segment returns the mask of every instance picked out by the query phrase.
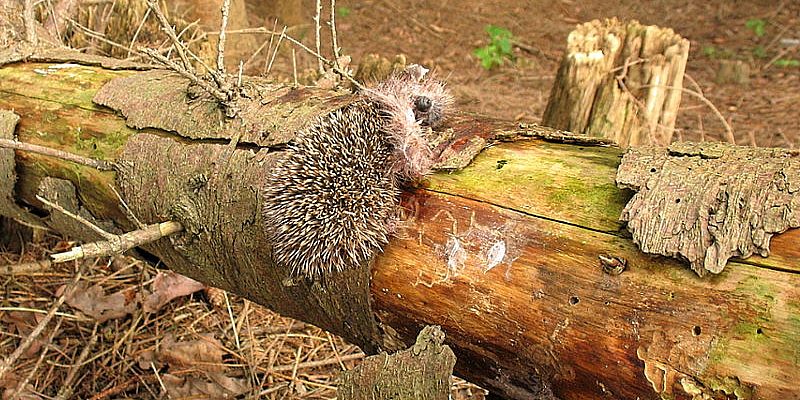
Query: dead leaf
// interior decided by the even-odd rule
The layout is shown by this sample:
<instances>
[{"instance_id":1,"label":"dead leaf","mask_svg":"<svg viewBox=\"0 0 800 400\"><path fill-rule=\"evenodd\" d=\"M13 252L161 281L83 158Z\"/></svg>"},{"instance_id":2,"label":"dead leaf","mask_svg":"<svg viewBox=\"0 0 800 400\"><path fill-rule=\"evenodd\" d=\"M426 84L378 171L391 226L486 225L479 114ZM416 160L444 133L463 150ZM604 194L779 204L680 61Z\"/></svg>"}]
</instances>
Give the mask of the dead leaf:
<instances>
[{"instance_id":1,"label":"dead leaf","mask_svg":"<svg viewBox=\"0 0 800 400\"><path fill-rule=\"evenodd\" d=\"M139 367L144 370L148 370L151 368L151 364L155 365L157 369L161 369L161 363L157 359L155 351L151 350L146 350L136 355L135 359Z\"/></svg>"},{"instance_id":2,"label":"dead leaf","mask_svg":"<svg viewBox=\"0 0 800 400\"><path fill-rule=\"evenodd\" d=\"M191 398L222 399L230 399L250 391L250 389L244 380L224 377L229 385L227 387L215 382L200 377L192 376L179 377L171 374L165 374L161 377L169 397L174 399Z\"/></svg>"},{"instance_id":3,"label":"dead leaf","mask_svg":"<svg viewBox=\"0 0 800 400\"><path fill-rule=\"evenodd\" d=\"M2 394L2 400L9 400L14 397L16 392L16 400L42 400L42 397L35 393L35 387L31 384L27 384L22 388L16 385L13 387L9 387L4 390ZM19 382L20 384L23 382Z\"/></svg>"},{"instance_id":4,"label":"dead leaf","mask_svg":"<svg viewBox=\"0 0 800 400\"><path fill-rule=\"evenodd\" d=\"M211 372L219 372L225 369L222 358L224 353L222 344L210 334L203 334L200 339L187 341L177 342L172 334L166 334L159 348L158 359L168 364L172 368L191 368Z\"/></svg>"},{"instance_id":5,"label":"dead leaf","mask_svg":"<svg viewBox=\"0 0 800 400\"><path fill-rule=\"evenodd\" d=\"M38 324L43 316L35 313L29 312L14 311L4 315L3 321L11 325L20 337L24 338L28 337ZM35 339L21 357L25 359L38 355L41 349L46 343L46 339L51 331L51 328L48 327Z\"/></svg>"},{"instance_id":6,"label":"dead leaf","mask_svg":"<svg viewBox=\"0 0 800 400\"><path fill-rule=\"evenodd\" d=\"M188 295L203 289L204 285L192 279L170 271L163 272L159 271L153 282L152 287L153 292L147 294L143 306L144 310L148 312L153 312L157 311L170 301L176 298Z\"/></svg>"},{"instance_id":7,"label":"dead leaf","mask_svg":"<svg viewBox=\"0 0 800 400\"><path fill-rule=\"evenodd\" d=\"M79 282L77 286L70 296L66 299L67 304L77 309L101 323L110 319L121 318L126 316L136 310L138 301L134 292L129 290L117 292L110 295L106 295L104 289L98 285L88 287L89 284L85 282Z\"/></svg>"}]
</instances>

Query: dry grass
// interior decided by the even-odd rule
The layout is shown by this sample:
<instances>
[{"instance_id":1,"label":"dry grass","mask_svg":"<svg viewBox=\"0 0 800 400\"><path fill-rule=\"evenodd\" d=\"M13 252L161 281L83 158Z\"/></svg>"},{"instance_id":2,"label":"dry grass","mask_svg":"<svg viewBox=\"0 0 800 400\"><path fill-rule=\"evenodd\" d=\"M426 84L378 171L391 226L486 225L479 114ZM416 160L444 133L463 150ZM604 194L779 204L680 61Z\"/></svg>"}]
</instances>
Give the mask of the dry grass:
<instances>
[{"instance_id":1,"label":"dry grass","mask_svg":"<svg viewBox=\"0 0 800 400\"><path fill-rule=\"evenodd\" d=\"M66 304L60 307L52 320L0 381L4 399L39 399L56 398L67 389L73 394L64 398L96 399L139 398L175 398L193 395L208 398L221 393L238 394L238 398L289 399L335 399L335 382L339 372L354 367L364 355L358 348L316 327L279 315L246 300L217 290L206 290L173 300L156 312L147 312L138 303L130 314L100 322L80 310ZM80 265L74 262L43 268L27 268L14 275L1 275L4 291L0 308L0 353L5 357L14 352L60 295L60 288L72 281ZM99 259L83 265L80 288L99 285L107 296L123 292L133 303L139 294L143 299L151 289L158 270L129 256L111 259ZM50 235L39 243L27 243L21 254L0 253L0 266L30 265L72 244ZM453 391L457 398L483 398L483 391L454 377Z\"/></svg>"}]
</instances>

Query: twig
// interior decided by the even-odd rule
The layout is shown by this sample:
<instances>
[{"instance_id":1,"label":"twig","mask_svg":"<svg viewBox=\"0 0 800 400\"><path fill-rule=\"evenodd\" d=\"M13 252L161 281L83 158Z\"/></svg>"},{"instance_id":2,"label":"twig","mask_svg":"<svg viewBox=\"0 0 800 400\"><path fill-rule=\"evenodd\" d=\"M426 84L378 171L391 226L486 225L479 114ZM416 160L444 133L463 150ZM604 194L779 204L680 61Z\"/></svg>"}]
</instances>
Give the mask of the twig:
<instances>
[{"instance_id":1,"label":"twig","mask_svg":"<svg viewBox=\"0 0 800 400\"><path fill-rule=\"evenodd\" d=\"M296 53L294 48L292 48L292 57L293 77L293 81L295 86L299 85L298 84L297 68L296 59Z\"/></svg>"},{"instance_id":2,"label":"twig","mask_svg":"<svg viewBox=\"0 0 800 400\"><path fill-rule=\"evenodd\" d=\"M29 273L33 273L48 269L49 269L52 264L50 260L42 260L33 262L13 265L0 266L0 275L19 275Z\"/></svg>"},{"instance_id":3,"label":"twig","mask_svg":"<svg viewBox=\"0 0 800 400\"><path fill-rule=\"evenodd\" d=\"M266 46L267 50L267 60L269 57L269 52L271 48L275 35L271 34L268 40L264 40L263 42L247 60L244 64L247 68L264 49Z\"/></svg>"},{"instance_id":4,"label":"twig","mask_svg":"<svg viewBox=\"0 0 800 400\"><path fill-rule=\"evenodd\" d=\"M194 72L192 66L183 50L183 45L176 35L175 31L161 10L156 0L147 0L148 5L155 14L162 28L171 40L176 51L183 64L184 70Z\"/></svg>"},{"instance_id":5,"label":"twig","mask_svg":"<svg viewBox=\"0 0 800 400\"><path fill-rule=\"evenodd\" d=\"M726 130L725 135L727 141L732 144L736 144L734 133L730 125L721 113L711 101L706 98L703 94L686 88L679 88L674 86L660 85L644 85L640 88L654 87L656 86L672 90L680 90L697 98L712 110L712 111L720 120Z\"/></svg>"},{"instance_id":6,"label":"twig","mask_svg":"<svg viewBox=\"0 0 800 400\"><path fill-rule=\"evenodd\" d=\"M228 21L230 9L230 0L224 0L221 9L221 26L219 35L218 39L217 58L217 70L223 77L226 73L224 61L224 53L226 37L226 32Z\"/></svg>"},{"instance_id":7,"label":"twig","mask_svg":"<svg viewBox=\"0 0 800 400\"><path fill-rule=\"evenodd\" d=\"M89 221L82 217L67 210L58 204L52 202L42 197L37 195L36 198L43 203L48 206L60 212L82 224L86 226L91 229L97 233L102 237L108 240L112 240L116 235L107 232L101 228Z\"/></svg>"},{"instance_id":8,"label":"twig","mask_svg":"<svg viewBox=\"0 0 800 400\"><path fill-rule=\"evenodd\" d=\"M225 301L226 307L231 323L231 327L234 337L235 346L240 353L241 351L241 344L237 327L236 320L235 316L234 316L229 297L227 291L223 291L223 296Z\"/></svg>"},{"instance_id":9,"label":"twig","mask_svg":"<svg viewBox=\"0 0 800 400\"><path fill-rule=\"evenodd\" d=\"M192 83L196 84L220 101L224 102L229 100L227 95L217 88L211 85L206 81L201 79L195 74L183 68L179 65L152 49L146 48L140 48L140 51L166 66L176 72L190 80Z\"/></svg>"},{"instance_id":10,"label":"twig","mask_svg":"<svg viewBox=\"0 0 800 400\"><path fill-rule=\"evenodd\" d=\"M329 21L331 32L331 42L333 50L333 60L335 68L339 68L338 61L340 57L339 51L338 40L336 30L335 19L336 11L335 0L331 0L330 3L330 23Z\"/></svg>"},{"instance_id":11,"label":"twig","mask_svg":"<svg viewBox=\"0 0 800 400\"><path fill-rule=\"evenodd\" d=\"M0 365L0 381L8 370L16 361L30 346L46 327L50 321L56 314L61 305L65 302L67 297L71 296L77 286L77 283L81 277L86 264L84 262L81 266L62 294L54 303L43 318L33 330L19 345L12 354L7 357Z\"/></svg>"},{"instance_id":12,"label":"twig","mask_svg":"<svg viewBox=\"0 0 800 400\"><path fill-rule=\"evenodd\" d=\"M316 0L316 11L315 15L313 19L315 24L315 39L316 53L317 55L321 54L321 38L320 31L321 33L320 22L322 7L321 0ZM325 74L324 65L321 56L318 59L318 68L320 75Z\"/></svg>"},{"instance_id":13,"label":"twig","mask_svg":"<svg viewBox=\"0 0 800 400\"><path fill-rule=\"evenodd\" d=\"M768 69L776 62L787 54L790 50L790 48L786 48L782 50L778 53L778 54L768 61L768 62L762 69L762 71L766 71Z\"/></svg>"},{"instance_id":14,"label":"twig","mask_svg":"<svg viewBox=\"0 0 800 400\"><path fill-rule=\"evenodd\" d=\"M73 390L73 382L85 360L94 346L98 338L97 331L98 323L95 322L91 337L89 341L82 350L78 358L70 370L66 378L61 385L61 389L56 397L56 400L65 400L71 397Z\"/></svg>"},{"instance_id":15,"label":"twig","mask_svg":"<svg viewBox=\"0 0 800 400\"><path fill-rule=\"evenodd\" d=\"M149 6L145 13L133 36L129 47L131 50L129 50L126 57L130 57L131 56L131 52L133 48L144 25L152 10Z\"/></svg>"},{"instance_id":16,"label":"twig","mask_svg":"<svg viewBox=\"0 0 800 400\"><path fill-rule=\"evenodd\" d=\"M62 322L60 318L56 323L56 324L48 338L47 344L43 346L42 350L34 366L23 381L18 385L18 390L13 394L9 400L16 400L22 393L24 389L36 373L48 352L53 340L58 333Z\"/></svg>"},{"instance_id":17,"label":"twig","mask_svg":"<svg viewBox=\"0 0 800 400\"><path fill-rule=\"evenodd\" d=\"M281 32L271 59L270 59L265 72L265 76L268 76L271 70L273 64L276 57L282 41L286 34L287 27L285 25L283 29Z\"/></svg>"},{"instance_id":18,"label":"twig","mask_svg":"<svg viewBox=\"0 0 800 400\"><path fill-rule=\"evenodd\" d=\"M123 254L125 252L135 247L155 241L183 230L181 223L171 221L149 225L142 229L125 233L121 235L114 235L114 237L105 241L101 241L88 243L73 248L69 251L51 255L51 258L54 263L58 263L85 258L92 258Z\"/></svg>"},{"instance_id":19,"label":"twig","mask_svg":"<svg viewBox=\"0 0 800 400\"><path fill-rule=\"evenodd\" d=\"M116 196L127 213L129 217L133 220L139 230L145 227L145 226L136 216L112 184L109 184L108 186Z\"/></svg>"},{"instance_id":20,"label":"twig","mask_svg":"<svg viewBox=\"0 0 800 400\"><path fill-rule=\"evenodd\" d=\"M18 141L13 139L0 138L0 147L5 148L9 148L43 155L58 158L94 168L103 171L113 171L113 164L106 161L93 159L55 149L48 147L36 145Z\"/></svg>"},{"instance_id":21,"label":"twig","mask_svg":"<svg viewBox=\"0 0 800 400\"><path fill-rule=\"evenodd\" d=\"M240 59L237 77L237 82L236 87L242 87L243 75L244 61Z\"/></svg>"},{"instance_id":22,"label":"twig","mask_svg":"<svg viewBox=\"0 0 800 400\"><path fill-rule=\"evenodd\" d=\"M297 369L313 368L335 364L341 362L362 359L365 355L362 353L356 353L354 354L344 355L338 358L332 358L316 361L309 361L291 365L279 365L268 369L267 371L278 372L291 371Z\"/></svg>"},{"instance_id":23,"label":"twig","mask_svg":"<svg viewBox=\"0 0 800 400\"><path fill-rule=\"evenodd\" d=\"M92 30L82 25L78 22L70 18L66 19L75 27L82 31L86 35L102 42L121 49L128 51L129 55L132 52L138 54L136 55L142 56L142 54L124 45L120 44L108 39L102 34L98 32Z\"/></svg>"},{"instance_id":24,"label":"twig","mask_svg":"<svg viewBox=\"0 0 800 400\"><path fill-rule=\"evenodd\" d=\"M154 372L156 378L159 383L161 388L164 393L167 393L167 389L158 371L158 369L153 362L150 362L151 367Z\"/></svg>"}]
</instances>

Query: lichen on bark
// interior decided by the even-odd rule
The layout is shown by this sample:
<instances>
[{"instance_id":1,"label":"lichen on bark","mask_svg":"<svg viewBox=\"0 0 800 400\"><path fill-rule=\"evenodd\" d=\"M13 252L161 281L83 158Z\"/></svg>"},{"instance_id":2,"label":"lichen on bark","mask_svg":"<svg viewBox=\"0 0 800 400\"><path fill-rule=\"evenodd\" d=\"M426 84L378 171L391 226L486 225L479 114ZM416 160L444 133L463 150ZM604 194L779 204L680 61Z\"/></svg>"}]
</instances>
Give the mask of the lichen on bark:
<instances>
[{"instance_id":1,"label":"lichen on bark","mask_svg":"<svg viewBox=\"0 0 800 400\"><path fill-rule=\"evenodd\" d=\"M753 254L769 256L769 239L774 235L800 226L800 152L780 149L743 147L714 143L675 143L667 147L648 147L631 149L624 156L616 177L617 186L638 191L623 209L621 220L626 222L634 240L644 252L669 256L687 260L698 275L721 272L731 257L747 258Z\"/></svg>"}]
</instances>

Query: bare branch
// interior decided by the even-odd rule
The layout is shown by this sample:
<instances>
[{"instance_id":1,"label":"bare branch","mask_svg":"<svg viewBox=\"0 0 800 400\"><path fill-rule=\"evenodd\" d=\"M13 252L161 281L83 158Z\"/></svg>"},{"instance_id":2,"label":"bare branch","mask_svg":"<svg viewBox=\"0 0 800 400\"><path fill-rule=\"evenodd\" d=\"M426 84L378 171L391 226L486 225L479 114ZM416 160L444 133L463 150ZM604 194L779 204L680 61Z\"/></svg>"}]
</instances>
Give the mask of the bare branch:
<instances>
[{"instance_id":1,"label":"bare branch","mask_svg":"<svg viewBox=\"0 0 800 400\"><path fill-rule=\"evenodd\" d=\"M146 48L140 48L140 51L190 80L192 83L196 84L220 101L224 102L229 100L228 96L218 88L213 86L204 80L200 79L197 75L183 68L179 65L152 49Z\"/></svg>"},{"instance_id":2,"label":"bare branch","mask_svg":"<svg viewBox=\"0 0 800 400\"><path fill-rule=\"evenodd\" d=\"M106 241L93 242L74 247L70 251L51 255L51 258L54 263L58 263L85 258L94 258L121 254L135 247L155 241L183 230L181 223L170 221L161 223L148 225L145 228L120 235L114 235L114 237Z\"/></svg>"},{"instance_id":3,"label":"bare branch","mask_svg":"<svg viewBox=\"0 0 800 400\"><path fill-rule=\"evenodd\" d=\"M223 77L226 73L224 61L224 53L226 37L226 32L230 10L230 0L224 0L223 4L221 8L221 26L218 39L217 60L217 70Z\"/></svg>"},{"instance_id":4,"label":"bare branch","mask_svg":"<svg viewBox=\"0 0 800 400\"><path fill-rule=\"evenodd\" d=\"M88 166L103 171L109 171L113 170L113 164L106 161L93 159L51 148L22 142L12 139L0 138L0 147L5 148L9 148L43 155L57 158Z\"/></svg>"},{"instance_id":5,"label":"bare branch","mask_svg":"<svg viewBox=\"0 0 800 400\"><path fill-rule=\"evenodd\" d=\"M315 24L315 39L316 53L318 56L318 68L320 74L324 74L324 66L321 55L320 57L321 52L320 21L322 9L321 0L316 0L316 13L313 19Z\"/></svg>"},{"instance_id":6,"label":"bare branch","mask_svg":"<svg viewBox=\"0 0 800 400\"><path fill-rule=\"evenodd\" d=\"M107 232L101 228L89 221L82 217L67 210L58 204L52 202L42 197L37 195L36 198L43 203L48 206L60 212L82 224L86 226L97 233L102 237L108 240L113 240L117 235L112 234Z\"/></svg>"},{"instance_id":7,"label":"bare branch","mask_svg":"<svg viewBox=\"0 0 800 400\"><path fill-rule=\"evenodd\" d=\"M147 0L148 5L155 14L162 28L171 40L176 51L183 64L184 70L194 72L191 64L184 51L184 46L178 38L174 29L161 10L156 0Z\"/></svg>"},{"instance_id":8,"label":"bare branch","mask_svg":"<svg viewBox=\"0 0 800 400\"><path fill-rule=\"evenodd\" d=\"M336 8L335 4L335 0L331 0L330 3L330 23L329 21L331 32L331 42L333 50L333 60L335 68L339 68L338 60L340 56L339 51L338 41L335 22Z\"/></svg>"}]
</instances>

